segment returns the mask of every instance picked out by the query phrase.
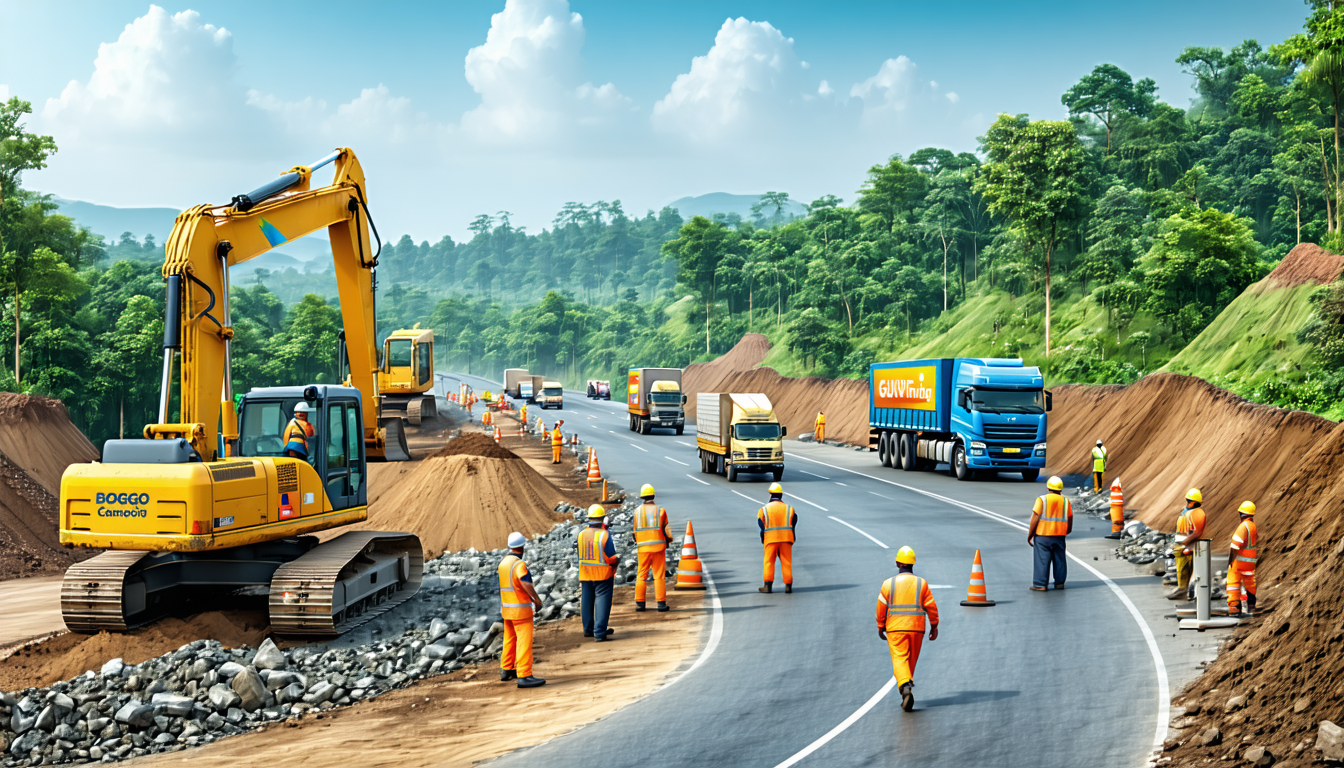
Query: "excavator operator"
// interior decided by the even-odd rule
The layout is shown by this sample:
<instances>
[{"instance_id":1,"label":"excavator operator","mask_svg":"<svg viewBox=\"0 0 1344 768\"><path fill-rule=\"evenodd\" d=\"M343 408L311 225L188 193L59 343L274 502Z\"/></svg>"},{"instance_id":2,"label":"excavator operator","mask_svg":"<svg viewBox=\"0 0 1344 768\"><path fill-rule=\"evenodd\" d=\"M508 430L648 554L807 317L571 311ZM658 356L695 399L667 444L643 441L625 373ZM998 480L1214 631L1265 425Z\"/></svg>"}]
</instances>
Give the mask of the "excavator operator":
<instances>
[{"instance_id":1,"label":"excavator operator","mask_svg":"<svg viewBox=\"0 0 1344 768\"><path fill-rule=\"evenodd\" d=\"M293 417L287 426L283 438L285 446L285 455L311 462L308 441L314 434L314 428L310 422L311 415L315 410L312 405L305 401L296 404Z\"/></svg>"}]
</instances>

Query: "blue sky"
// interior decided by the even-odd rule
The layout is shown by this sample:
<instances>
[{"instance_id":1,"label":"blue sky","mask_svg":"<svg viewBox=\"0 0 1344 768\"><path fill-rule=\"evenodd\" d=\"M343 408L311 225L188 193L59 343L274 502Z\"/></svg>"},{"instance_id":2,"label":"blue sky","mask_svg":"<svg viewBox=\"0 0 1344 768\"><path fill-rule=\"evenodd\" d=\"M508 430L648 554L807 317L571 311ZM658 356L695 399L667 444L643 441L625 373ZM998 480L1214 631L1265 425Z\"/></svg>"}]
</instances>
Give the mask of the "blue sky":
<instances>
[{"instance_id":1,"label":"blue sky","mask_svg":"<svg viewBox=\"0 0 1344 768\"><path fill-rule=\"evenodd\" d=\"M546 225L566 200L620 199L635 214L689 194L783 190L806 202L829 192L851 201L868 165L927 145L969 151L998 112L1027 113L1036 118L1062 118L1059 95L1096 64L1112 61L1138 77L1154 77L1162 99L1183 108L1194 94L1174 58L1186 45L1230 46L1252 36L1266 46L1300 30L1307 7L1297 0L1076 3L601 2L550 0L433 3L277 2L0 2L0 28L10 31L0 52L0 94L18 95L35 105L30 128L54 134L61 149L49 169L27 175L26 185L66 197L124 206L218 203L336 145L354 146L366 165L376 215L385 234L409 233L417 239L462 235L476 213L508 210L533 232Z\"/></svg>"}]
</instances>

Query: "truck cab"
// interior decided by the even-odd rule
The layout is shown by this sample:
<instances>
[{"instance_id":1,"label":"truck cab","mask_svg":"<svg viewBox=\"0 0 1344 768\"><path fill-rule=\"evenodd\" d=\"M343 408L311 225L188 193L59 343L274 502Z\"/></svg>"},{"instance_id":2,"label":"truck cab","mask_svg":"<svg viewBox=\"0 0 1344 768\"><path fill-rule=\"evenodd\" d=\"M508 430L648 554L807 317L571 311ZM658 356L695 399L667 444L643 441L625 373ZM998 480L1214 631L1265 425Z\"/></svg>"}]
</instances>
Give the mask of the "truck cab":
<instances>
[{"instance_id":1,"label":"truck cab","mask_svg":"<svg viewBox=\"0 0 1344 768\"><path fill-rule=\"evenodd\" d=\"M524 400L529 403L533 401L534 395L532 388L532 384L530 380L524 380L519 382L518 387L518 399Z\"/></svg>"},{"instance_id":2,"label":"truck cab","mask_svg":"<svg viewBox=\"0 0 1344 768\"><path fill-rule=\"evenodd\" d=\"M784 467L783 439L787 429L781 425L767 396L762 394L699 393L697 400L697 451L701 460L701 473L724 474L730 482L736 482L740 473L768 473L778 480L782 478Z\"/></svg>"},{"instance_id":3,"label":"truck cab","mask_svg":"<svg viewBox=\"0 0 1344 768\"><path fill-rule=\"evenodd\" d=\"M1043 388L1043 378L1038 368L1004 364L996 359L958 360L954 370L953 384L956 395L951 408L953 429L961 439L965 468L973 472L978 470L1038 472L1044 467L1046 454L1046 416L1048 395Z\"/></svg>"},{"instance_id":4,"label":"truck cab","mask_svg":"<svg viewBox=\"0 0 1344 768\"><path fill-rule=\"evenodd\" d=\"M543 383L542 389L537 399L543 409L555 408L556 409L563 409L563 386L561 382L553 381L547 381Z\"/></svg>"}]
</instances>

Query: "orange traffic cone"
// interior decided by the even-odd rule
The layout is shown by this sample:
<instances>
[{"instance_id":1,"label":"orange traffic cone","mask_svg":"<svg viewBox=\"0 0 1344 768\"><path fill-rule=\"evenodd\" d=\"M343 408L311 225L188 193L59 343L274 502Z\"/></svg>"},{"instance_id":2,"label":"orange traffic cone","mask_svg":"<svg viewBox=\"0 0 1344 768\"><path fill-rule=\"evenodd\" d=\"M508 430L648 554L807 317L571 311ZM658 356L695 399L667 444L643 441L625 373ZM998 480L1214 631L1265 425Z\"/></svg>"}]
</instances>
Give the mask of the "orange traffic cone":
<instances>
[{"instance_id":1,"label":"orange traffic cone","mask_svg":"<svg viewBox=\"0 0 1344 768\"><path fill-rule=\"evenodd\" d=\"M589 459L587 465L587 484L589 488L593 483L602 481L597 455L594 448L590 447L589 452Z\"/></svg>"},{"instance_id":2,"label":"orange traffic cone","mask_svg":"<svg viewBox=\"0 0 1344 768\"><path fill-rule=\"evenodd\" d=\"M703 578L703 565L699 559L691 521L688 520L687 528L683 543L682 553L678 564L677 579L674 589L681 590L694 590L705 589Z\"/></svg>"},{"instance_id":3,"label":"orange traffic cone","mask_svg":"<svg viewBox=\"0 0 1344 768\"><path fill-rule=\"evenodd\" d=\"M983 607L994 606L995 602L987 599L983 568L980 549L977 549L974 558L968 591L967 599L961 602L961 606Z\"/></svg>"},{"instance_id":4,"label":"orange traffic cone","mask_svg":"<svg viewBox=\"0 0 1344 768\"><path fill-rule=\"evenodd\" d=\"M502 436L501 431L499 426L494 426L494 432L493 437L496 442L500 441Z\"/></svg>"}]
</instances>

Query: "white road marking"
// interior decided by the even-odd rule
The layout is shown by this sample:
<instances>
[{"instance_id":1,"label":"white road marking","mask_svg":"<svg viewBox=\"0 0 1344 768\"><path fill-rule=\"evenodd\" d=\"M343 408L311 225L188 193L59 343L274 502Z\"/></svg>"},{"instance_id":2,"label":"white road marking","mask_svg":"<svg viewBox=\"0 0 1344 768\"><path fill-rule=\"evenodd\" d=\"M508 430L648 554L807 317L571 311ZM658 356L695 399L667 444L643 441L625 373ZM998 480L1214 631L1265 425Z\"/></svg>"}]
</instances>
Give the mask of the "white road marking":
<instances>
[{"instance_id":1,"label":"white road marking","mask_svg":"<svg viewBox=\"0 0 1344 768\"><path fill-rule=\"evenodd\" d=\"M760 503L759 501L736 490L731 491L736 494L754 504Z\"/></svg>"},{"instance_id":2,"label":"white road marking","mask_svg":"<svg viewBox=\"0 0 1344 768\"><path fill-rule=\"evenodd\" d=\"M710 485L709 483L699 479L688 473L686 476L691 479L703 485Z\"/></svg>"},{"instance_id":3,"label":"white road marking","mask_svg":"<svg viewBox=\"0 0 1344 768\"><path fill-rule=\"evenodd\" d=\"M607 430L612 434L617 434L613 431L615 430Z\"/></svg>"},{"instance_id":4,"label":"white road marking","mask_svg":"<svg viewBox=\"0 0 1344 768\"><path fill-rule=\"evenodd\" d=\"M861 718L886 696L895 686L896 681L894 677L888 679L887 683L856 711L830 731L806 747L775 767L776 768L789 768L802 760L833 739Z\"/></svg>"},{"instance_id":5,"label":"white road marking","mask_svg":"<svg viewBox=\"0 0 1344 768\"><path fill-rule=\"evenodd\" d=\"M663 457L668 460L683 466L690 466L689 464L678 460L668 456Z\"/></svg>"},{"instance_id":6,"label":"white road marking","mask_svg":"<svg viewBox=\"0 0 1344 768\"><path fill-rule=\"evenodd\" d=\"M640 446L632 442L630 445L642 451L647 453L648 451L649 450L643 448Z\"/></svg>"},{"instance_id":7,"label":"white road marking","mask_svg":"<svg viewBox=\"0 0 1344 768\"><path fill-rule=\"evenodd\" d=\"M678 440L679 441L674 441L681 445L688 447L696 447L687 442Z\"/></svg>"},{"instance_id":8,"label":"white road marking","mask_svg":"<svg viewBox=\"0 0 1344 768\"><path fill-rule=\"evenodd\" d=\"M950 585L930 584L930 589L947 589L956 588L955 585Z\"/></svg>"},{"instance_id":9,"label":"white road marking","mask_svg":"<svg viewBox=\"0 0 1344 768\"><path fill-rule=\"evenodd\" d=\"M825 480L829 480L829 478L814 473L808 472L804 470L798 470L804 474L805 474Z\"/></svg>"},{"instance_id":10,"label":"white road marking","mask_svg":"<svg viewBox=\"0 0 1344 768\"><path fill-rule=\"evenodd\" d=\"M1165 741L1170 717L1170 701L1169 682L1164 660L1151 628L1135 605L1117 584L1088 563L1069 552L1069 558L1086 569L1105 584L1126 608L1140 629L1155 665L1155 674L1158 686L1158 709L1153 746L1159 750ZM851 469L804 457L797 456L801 459L891 485L943 502L1000 522L1023 531L1028 529L1027 523L932 492L888 480Z\"/></svg>"},{"instance_id":11,"label":"white road marking","mask_svg":"<svg viewBox=\"0 0 1344 768\"><path fill-rule=\"evenodd\" d=\"M835 481L835 484L845 487L850 487L846 484L838 481Z\"/></svg>"},{"instance_id":12,"label":"white road marking","mask_svg":"<svg viewBox=\"0 0 1344 768\"><path fill-rule=\"evenodd\" d=\"M886 499L895 501L893 498L885 495L870 491L869 492L870 494Z\"/></svg>"},{"instance_id":13,"label":"white road marking","mask_svg":"<svg viewBox=\"0 0 1344 768\"><path fill-rule=\"evenodd\" d=\"M796 494L789 493L785 495L787 495L804 502L805 503L817 508L824 512L830 511L827 508L796 495Z\"/></svg>"},{"instance_id":14,"label":"white road marking","mask_svg":"<svg viewBox=\"0 0 1344 768\"><path fill-rule=\"evenodd\" d=\"M701 666L712 655L719 645L723 632L723 620L721 602L709 570L702 562L702 574L711 604L713 615L710 635L705 647L694 663L680 675L670 681L659 690L665 690L681 680Z\"/></svg>"},{"instance_id":15,"label":"white road marking","mask_svg":"<svg viewBox=\"0 0 1344 768\"><path fill-rule=\"evenodd\" d=\"M851 524L837 517L828 515L829 518L846 526L861 534L880 546L885 549L889 549L888 545L882 542L866 532Z\"/></svg>"}]
</instances>

